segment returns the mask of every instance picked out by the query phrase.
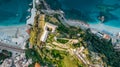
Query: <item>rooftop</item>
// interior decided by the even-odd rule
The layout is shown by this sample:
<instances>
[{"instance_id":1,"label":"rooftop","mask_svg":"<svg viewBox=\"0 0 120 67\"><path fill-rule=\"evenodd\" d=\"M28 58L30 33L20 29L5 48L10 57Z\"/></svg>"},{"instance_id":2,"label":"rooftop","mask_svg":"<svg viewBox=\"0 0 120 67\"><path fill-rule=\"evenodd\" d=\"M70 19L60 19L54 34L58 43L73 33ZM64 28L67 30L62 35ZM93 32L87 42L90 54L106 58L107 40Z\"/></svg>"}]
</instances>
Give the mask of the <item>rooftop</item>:
<instances>
[{"instance_id":1,"label":"rooftop","mask_svg":"<svg viewBox=\"0 0 120 67\"><path fill-rule=\"evenodd\" d=\"M40 67L40 64L39 63L35 63L35 67Z\"/></svg>"}]
</instances>

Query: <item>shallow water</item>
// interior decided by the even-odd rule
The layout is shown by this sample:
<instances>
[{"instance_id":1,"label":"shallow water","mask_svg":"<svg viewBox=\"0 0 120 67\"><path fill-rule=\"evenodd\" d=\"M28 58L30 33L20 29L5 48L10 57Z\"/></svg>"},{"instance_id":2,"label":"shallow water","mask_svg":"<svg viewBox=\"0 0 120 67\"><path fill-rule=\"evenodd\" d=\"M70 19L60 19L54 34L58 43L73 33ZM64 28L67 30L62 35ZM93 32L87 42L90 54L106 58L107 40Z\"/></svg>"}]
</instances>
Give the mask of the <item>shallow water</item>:
<instances>
[{"instance_id":1,"label":"shallow water","mask_svg":"<svg viewBox=\"0 0 120 67\"><path fill-rule=\"evenodd\" d=\"M25 24L26 22L26 18L30 13L27 11L29 7L29 3L33 2L31 1L33 0L0 0L0 26L7 26L12 25Z\"/></svg>"},{"instance_id":2,"label":"shallow water","mask_svg":"<svg viewBox=\"0 0 120 67\"><path fill-rule=\"evenodd\" d=\"M101 21L98 20L98 16L102 15L105 16L105 20L106 20L103 24L110 26L116 27L120 28L120 0L59 0L59 1L62 5L61 7L65 12L66 10L65 14L67 18L71 18L71 17L73 18L80 17L78 18L77 19L85 21L85 20L90 24L97 24ZM77 15L73 15L72 13L76 10L78 11L74 13L78 14ZM69 11L69 10L73 10L70 14ZM66 11L67 9L68 11ZM78 13L79 12L81 13Z\"/></svg>"}]
</instances>

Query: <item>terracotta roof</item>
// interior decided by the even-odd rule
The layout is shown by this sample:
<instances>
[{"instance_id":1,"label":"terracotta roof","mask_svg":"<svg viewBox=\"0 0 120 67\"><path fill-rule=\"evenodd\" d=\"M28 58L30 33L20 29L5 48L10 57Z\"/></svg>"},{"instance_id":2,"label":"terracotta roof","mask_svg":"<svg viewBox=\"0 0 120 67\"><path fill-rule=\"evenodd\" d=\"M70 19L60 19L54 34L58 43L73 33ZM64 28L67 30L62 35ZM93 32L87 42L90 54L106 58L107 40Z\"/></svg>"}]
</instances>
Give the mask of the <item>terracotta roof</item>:
<instances>
[{"instance_id":1,"label":"terracotta roof","mask_svg":"<svg viewBox=\"0 0 120 67\"><path fill-rule=\"evenodd\" d=\"M103 38L108 39L110 39L110 36L106 34L104 34Z\"/></svg>"},{"instance_id":2,"label":"terracotta roof","mask_svg":"<svg viewBox=\"0 0 120 67\"><path fill-rule=\"evenodd\" d=\"M40 64L39 63L35 63L35 67L40 67Z\"/></svg>"},{"instance_id":3,"label":"terracotta roof","mask_svg":"<svg viewBox=\"0 0 120 67\"><path fill-rule=\"evenodd\" d=\"M30 33L30 29L27 29L26 31L29 35Z\"/></svg>"}]
</instances>

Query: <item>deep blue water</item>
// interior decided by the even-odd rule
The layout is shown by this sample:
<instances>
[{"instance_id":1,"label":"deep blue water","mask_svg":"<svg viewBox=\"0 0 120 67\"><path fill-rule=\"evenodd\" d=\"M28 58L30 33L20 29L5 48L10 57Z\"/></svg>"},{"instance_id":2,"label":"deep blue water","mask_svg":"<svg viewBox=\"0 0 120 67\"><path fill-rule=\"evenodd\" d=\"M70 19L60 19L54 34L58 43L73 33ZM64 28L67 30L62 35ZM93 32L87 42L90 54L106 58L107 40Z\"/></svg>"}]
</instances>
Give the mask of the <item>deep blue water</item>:
<instances>
[{"instance_id":1,"label":"deep blue water","mask_svg":"<svg viewBox=\"0 0 120 67\"><path fill-rule=\"evenodd\" d=\"M105 16L105 20L106 20L103 24L110 26L117 27L119 27L120 29L120 0L59 0L60 4L62 5L61 8L65 13L65 15L68 15L66 16L69 20L69 17L71 20L71 16L73 18L77 18L77 19L86 21L90 24L95 24L99 23L98 16L103 16L101 15ZM78 15L73 15L76 14Z\"/></svg>"},{"instance_id":2,"label":"deep blue water","mask_svg":"<svg viewBox=\"0 0 120 67\"><path fill-rule=\"evenodd\" d=\"M12 25L25 24L26 22L26 18L30 13L27 11L29 7L29 4L33 1L31 0L0 0L0 26L7 26Z\"/></svg>"}]
</instances>

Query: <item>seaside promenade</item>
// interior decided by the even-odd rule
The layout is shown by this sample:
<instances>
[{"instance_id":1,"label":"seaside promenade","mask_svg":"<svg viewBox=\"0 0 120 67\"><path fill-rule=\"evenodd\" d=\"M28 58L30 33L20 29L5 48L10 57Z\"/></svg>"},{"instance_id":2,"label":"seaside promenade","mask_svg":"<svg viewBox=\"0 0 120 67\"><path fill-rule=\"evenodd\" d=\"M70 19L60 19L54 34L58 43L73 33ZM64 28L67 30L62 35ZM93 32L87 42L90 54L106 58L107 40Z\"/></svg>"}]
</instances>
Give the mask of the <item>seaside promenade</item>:
<instances>
[{"instance_id":1,"label":"seaside promenade","mask_svg":"<svg viewBox=\"0 0 120 67\"><path fill-rule=\"evenodd\" d=\"M24 50L20 48L13 46L9 46L11 45L7 44L0 42L0 49L6 49L4 50L14 51L22 53L24 52Z\"/></svg>"}]
</instances>

